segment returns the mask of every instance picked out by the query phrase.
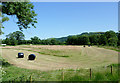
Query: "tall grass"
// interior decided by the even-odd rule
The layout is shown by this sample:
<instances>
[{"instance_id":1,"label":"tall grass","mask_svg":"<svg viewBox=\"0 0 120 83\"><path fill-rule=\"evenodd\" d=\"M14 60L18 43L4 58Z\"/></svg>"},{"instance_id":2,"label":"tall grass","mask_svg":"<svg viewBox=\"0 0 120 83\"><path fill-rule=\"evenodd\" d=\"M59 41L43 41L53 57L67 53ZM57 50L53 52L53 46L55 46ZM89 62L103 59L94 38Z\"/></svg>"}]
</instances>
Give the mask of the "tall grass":
<instances>
[{"instance_id":1,"label":"tall grass","mask_svg":"<svg viewBox=\"0 0 120 83\"><path fill-rule=\"evenodd\" d=\"M112 76L109 70L108 72L109 68L109 66L106 73L106 70L104 68L100 68L102 69L101 71L97 71L97 69L93 69L92 72L92 77L90 80L89 69L79 69L75 70L71 69L63 70L45 71L33 70L25 69L16 67L11 65L12 66L3 67L5 72L7 72L3 75L3 79L1 80L6 81L30 81L30 76L32 76L32 81L118 81L118 72L117 67L114 67L114 70ZM64 79L62 78L63 76L62 72L64 72Z\"/></svg>"}]
</instances>

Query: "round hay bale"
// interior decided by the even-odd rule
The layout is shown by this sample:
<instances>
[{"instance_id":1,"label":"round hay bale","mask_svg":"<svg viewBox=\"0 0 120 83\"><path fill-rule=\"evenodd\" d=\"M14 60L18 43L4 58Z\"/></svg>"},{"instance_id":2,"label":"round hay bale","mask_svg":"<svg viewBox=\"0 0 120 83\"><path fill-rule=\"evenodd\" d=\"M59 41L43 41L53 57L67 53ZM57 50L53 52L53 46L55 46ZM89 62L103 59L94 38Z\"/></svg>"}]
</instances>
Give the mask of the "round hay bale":
<instances>
[{"instance_id":1,"label":"round hay bale","mask_svg":"<svg viewBox=\"0 0 120 83\"><path fill-rule=\"evenodd\" d=\"M30 54L28 57L28 60L34 60L36 56L34 54Z\"/></svg>"},{"instance_id":2,"label":"round hay bale","mask_svg":"<svg viewBox=\"0 0 120 83\"><path fill-rule=\"evenodd\" d=\"M18 58L23 58L24 57L24 53L18 53Z\"/></svg>"},{"instance_id":3,"label":"round hay bale","mask_svg":"<svg viewBox=\"0 0 120 83\"><path fill-rule=\"evenodd\" d=\"M90 47L90 45L87 46Z\"/></svg>"},{"instance_id":4,"label":"round hay bale","mask_svg":"<svg viewBox=\"0 0 120 83\"><path fill-rule=\"evenodd\" d=\"M86 45L82 46L85 47L85 46Z\"/></svg>"}]
</instances>

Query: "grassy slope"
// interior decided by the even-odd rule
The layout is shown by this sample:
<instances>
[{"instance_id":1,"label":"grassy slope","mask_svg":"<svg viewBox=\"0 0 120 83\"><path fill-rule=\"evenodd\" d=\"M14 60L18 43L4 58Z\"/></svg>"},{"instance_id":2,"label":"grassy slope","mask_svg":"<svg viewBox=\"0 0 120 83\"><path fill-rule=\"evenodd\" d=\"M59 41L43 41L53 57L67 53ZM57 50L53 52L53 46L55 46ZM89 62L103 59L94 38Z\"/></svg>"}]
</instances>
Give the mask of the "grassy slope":
<instances>
[{"instance_id":1,"label":"grassy slope","mask_svg":"<svg viewBox=\"0 0 120 83\"><path fill-rule=\"evenodd\" d=\"M102 66L107 65L113 63L117 63L118 59L117 60L118 53L114 51L103 49L95 47L85 47L85 48L81 46L41 46L37 45L37 48L34 44L33 46L23 46L17 47L19 46L11 47L7 47L1 51L3 51L4 58L10 62L10 63L23 68L32 69L49 70L64 68L74 68L72 69L81 68L91 68L97 66ZM28 56L30 53L34 53L37 57L34 63L27 61ZM18 52L24 52L25 56L23 59L20 59L16 58L16 56ZM6 49L7 48L9 49ZM69 57L66 57L67 56Z\"/></svg>"},{"instance_id":2,"label":"grassy slope","mask_svg":"<svg viewBox=\"0 0 120 83\"><path fill-rule=\"evenodd\" d=\"M98 80L105 81L117 81L118 79L118 67L116 66L113 67L113 75L110 74L110 67L105 68L107 69L103 68L98 68L92 69L92 79L90 79L89 74L89 69L79 69L75 70L71 69L67 70L63 70L47 71L46 72L35 70L30 70L16 67L11 65L12 66L3 67L4 69L3 81L30 81L30 76L32 76L32 81L90 81L88 80L96 81L100 81ZM64 80L63 80L62 76L63 77L62 75L62 71L64 71Z\"/></svg>"},{"instance_id":3,"label":"grassy slope","mask_svg":"<svg viewBox=\"0 0 120 83\"><path fill-rule=\"evenodd\" d=\"M112 81L118 80L118 66L117 64L113 65L113 75L110 74L110 67L105 67L107 68L101 67L92 69L92 79L90 79L89 74L89 69L79 69L75 70L71 69L67 70L60 70L48 71L45 72L37 70L32 70L20 68L16 67L12 65L11 65L3 59L1 57L1 61L3 61L3 69L2 73L3 75L3 79L1 80L6 81L28 81L30 80L30 76L32 76L32 80L35 81L63 81L61 80L66 81L90 81L88 80L96 81L100 80L105 81L109 81L114 80ZM61 73L63 72L61 71L64 71L64 80L61 78L63 77Z\"/></svg>"}]
</instances>

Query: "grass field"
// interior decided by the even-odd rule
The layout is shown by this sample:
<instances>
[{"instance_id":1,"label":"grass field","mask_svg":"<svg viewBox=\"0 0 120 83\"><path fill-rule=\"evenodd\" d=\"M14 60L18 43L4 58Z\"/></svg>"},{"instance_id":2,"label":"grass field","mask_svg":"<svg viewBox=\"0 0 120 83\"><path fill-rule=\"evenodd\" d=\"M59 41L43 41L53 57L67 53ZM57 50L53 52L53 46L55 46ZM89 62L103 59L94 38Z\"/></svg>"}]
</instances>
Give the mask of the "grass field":
<instances>
[{"instance_id":1,"label":"grass field","mask_svg":"<svg viewBox=\"0 0 120 83\"><path fill-rule=\"evenodd\" d=\"M86 46L85 48L81 46L62 46L56 45L58 46L40 45L22 45L18 46L10 46L2 47L2 57L8 62L4 62L3 65L3 71L5 72L3 76L3 81L16 80L18 81L23 80L29 80L29 78L32 74L32 79L35 81L62 81L60 80L69 81L77 81L94 80L92 81L98 80L102 80L106 81L111 80L118 80L118 66L113 66L113 75L110 74L110 67L107 67L108 65L113 64L118 64L118 52L116 51L102 48L94 47L96 46L88 47ZM28 55L30 54L33 53L37 56L36 60L32 61L29 61L28 59ZM18 52L22 52L25 54L25 58L17 58L17 54ZM89 70L91 67L93 72L92 75L92 79L89 78ZM61 74L64 70L64 79L62 78L62 74ZM14 75L15 73L15 77Z\"/></svg>"}]
</instances>

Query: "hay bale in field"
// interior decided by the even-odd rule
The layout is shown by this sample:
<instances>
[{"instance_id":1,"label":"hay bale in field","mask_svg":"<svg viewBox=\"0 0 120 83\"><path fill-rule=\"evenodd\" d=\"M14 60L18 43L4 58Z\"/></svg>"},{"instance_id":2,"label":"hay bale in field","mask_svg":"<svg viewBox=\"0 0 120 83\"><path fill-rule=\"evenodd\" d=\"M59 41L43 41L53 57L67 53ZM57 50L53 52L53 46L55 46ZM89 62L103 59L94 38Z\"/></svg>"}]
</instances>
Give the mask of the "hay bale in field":
<instances>
[{"instance_id":1,"label":"hay bale in field","mask_svg":"<svg viewBox=\"0 0 120 83\"><path fill-rule=\"evenodd\" d=\"M18 53L18 58L23 58L24 57L24 53Z\"/></svg>"},{"instance_id":2,"label":"hay bale in field","mask_svg":"<svg viewBox=\"0 0 120 83\"><path fill-rule=\"evenodd\" d=\"M88 45L89 48L91 45Z\"/></svg>"},{"instance_id":3,"label":"hay bale in field","mask_svg":"<svg viewBox=\"0 0 120 83\"><path fill-rule=\"evenodd\" d=\"M86 45L82 46L85 47L85 46Z\"/></svg>"},{"instance_id":4,"label":"hay bale in field","mask_svg":"<svg viewBox=\"0 0 120 83\"><path fill-rule=\"evenodd\" d=\"M28 60L34 60L36 56L34 54L30 54L28 57Z\"/></svg>"}]
</instances>

